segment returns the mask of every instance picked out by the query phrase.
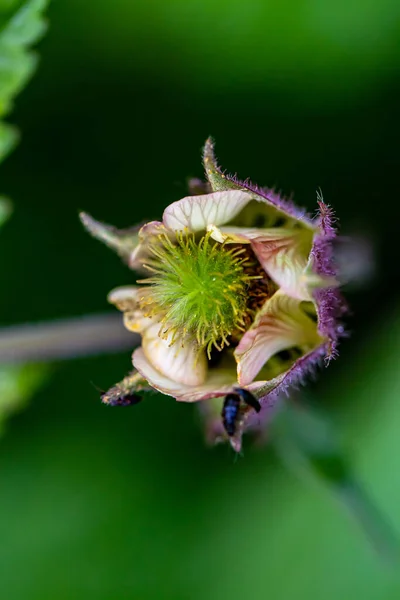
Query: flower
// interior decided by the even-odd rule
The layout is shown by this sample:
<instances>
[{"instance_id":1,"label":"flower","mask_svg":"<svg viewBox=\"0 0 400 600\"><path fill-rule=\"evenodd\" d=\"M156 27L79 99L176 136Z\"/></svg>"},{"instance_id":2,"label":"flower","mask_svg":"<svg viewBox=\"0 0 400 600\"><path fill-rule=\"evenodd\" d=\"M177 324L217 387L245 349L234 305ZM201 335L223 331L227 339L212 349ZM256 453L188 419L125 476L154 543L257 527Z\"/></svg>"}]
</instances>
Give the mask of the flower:
<instances>
[{"instance_id":1,"label":"flower","mask_svg":"<svg viewBox=\"0 0 400 600\"><path fill-rule=\"evenodd\" d=\"M225 174L217 164L211 140L207 140L204 150L204 163L207 179L206 186L197 180L191 185L199 194L186 197L166 207L161 221L154 221L135 229L119 230L96 221L84 212L80 217L88 230L120 254L132 270L141 274L136 285L114 289L109 295L109 301L122 311L125 325L131 331L141 335L141 344L133 353L134 372L102 397L106 404L124 404L117 399L145 389L154 389L183 402L198 402L205 419L207 438L212 442L229 439L234 450L240 450L244 430L262 428L269 417L278 397L292 385L298 383L323 360L327 362L336 355L338 342L344 331L340 319L346 307L337 287L332 249L335 233L333 213L318 193L319 215L314 219L270 189L263 189ZM229 396L229 415L223 401ZM229 432L225 423L230 419Z\"/></svg>"}]
</instances>

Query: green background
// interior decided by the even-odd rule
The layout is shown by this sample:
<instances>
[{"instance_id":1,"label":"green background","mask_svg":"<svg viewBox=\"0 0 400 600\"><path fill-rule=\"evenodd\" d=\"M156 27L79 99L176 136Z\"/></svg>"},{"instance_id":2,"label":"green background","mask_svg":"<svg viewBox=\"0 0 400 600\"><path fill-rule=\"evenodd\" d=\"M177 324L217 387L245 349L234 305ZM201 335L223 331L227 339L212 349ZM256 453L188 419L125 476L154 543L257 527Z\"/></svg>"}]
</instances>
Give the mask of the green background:
<instances>
[{"instance_id":1,"label":"green background","mask_svg":"<svg viewBox=\"0 0 400 600\"><path fill-rule=\"evenodd\" d=\"M49 8L50 31L40 44L41 64L35 79L18 99L11 119L23 130L22 143L1 168L1 190L16 203L13 218L0 233L1 275L0 319L3 325L106 311L106 293L114 286L132 282L132 275L114 254L87 236L76 217L80 208L120 227L159 217L164 206L186 194L186 176L202 176L200 149L207 135L213 134L222 166L262 185L276 186L314 212L318 186L338 214L343 235L359 234L372 243L376 257L375 274L367 287L347 290L353 312L340 358L309 387L318 403L338 424L362 482L396 528L400 532L399 285L398 250L399 198L400 4L395 0L360 1L164 0L57 0ZM91 381L105 390L129 371L129 353L52 364L50 378L25 411L10 421L0 448L0 583L6 600L235 599L335 600L359 597L368 600L400 598L400 570L382 563L355 524L325 489L298 479L283 467L270 447L258 449L246 440L244 457L236 460L228 446L206 449L194 406L179 405L169 398L154 395L130 412L102 407Z\"/></svg>"}]
</instances>

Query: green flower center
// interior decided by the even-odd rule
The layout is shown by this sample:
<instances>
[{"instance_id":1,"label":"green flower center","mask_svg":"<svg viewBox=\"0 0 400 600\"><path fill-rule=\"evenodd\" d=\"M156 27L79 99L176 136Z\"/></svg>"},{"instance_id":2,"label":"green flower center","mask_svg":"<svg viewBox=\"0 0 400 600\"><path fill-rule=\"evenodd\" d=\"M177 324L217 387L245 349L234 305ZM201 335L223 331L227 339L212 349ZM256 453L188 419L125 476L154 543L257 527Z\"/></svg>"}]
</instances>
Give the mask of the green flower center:
<instances>
[{"instance_id":1,"label":"green flower center","mask_svg":"<svg viewBox=\"0 0 400 600\"><path fill-rule=\"evenodd\" d=\"M212 240L209 233L197 240L195 235L178 232L172 242L166 234L159 236L150 248L153 258L144 265L153 274L150 278L140 281L151 286L151 292L142 308L147 316L161 318L162 323L160 333L164 337L172 335L172 344L177 336L195 339L200 347L206 349L209 356L213 346L219 350L229 344L229 338L237 331L244 331L246 325L248 289L253 279L258 279L259 275L251 273L251 262L243 246L221 244Z\"/></svg>"}]
</instances>

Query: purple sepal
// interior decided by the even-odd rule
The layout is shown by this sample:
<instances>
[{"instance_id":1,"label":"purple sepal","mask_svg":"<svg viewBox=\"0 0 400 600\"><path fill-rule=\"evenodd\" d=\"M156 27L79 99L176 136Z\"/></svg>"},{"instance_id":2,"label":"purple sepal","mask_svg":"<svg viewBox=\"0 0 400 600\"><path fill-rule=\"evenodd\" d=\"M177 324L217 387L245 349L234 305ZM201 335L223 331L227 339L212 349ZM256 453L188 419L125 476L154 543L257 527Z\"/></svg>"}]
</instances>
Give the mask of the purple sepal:
<instances>
[{"instance_id":1,"label":"purple sepal","mask_svg":"<svg viewBox=\"0 0 400 600\"><path fill-rule=\"evenodd\" d=\"M328 338L329 342L325 359L328 362L337 355L338 340L346 335L344 327L340 320L343 315L347 312L348 308L346 303L342 295L337 287L330 287L315 290L314 295L317 304L318 322L319 331L323 336ZM314 269L317 274L327 277L334 277L337 275L334 257L333 243L336 237L335 218L332 208L323 201L322 196L318 195L319 214L317 218L320 231L315 237L312 252L314 263Z\"/></svg>"}]
</instances>

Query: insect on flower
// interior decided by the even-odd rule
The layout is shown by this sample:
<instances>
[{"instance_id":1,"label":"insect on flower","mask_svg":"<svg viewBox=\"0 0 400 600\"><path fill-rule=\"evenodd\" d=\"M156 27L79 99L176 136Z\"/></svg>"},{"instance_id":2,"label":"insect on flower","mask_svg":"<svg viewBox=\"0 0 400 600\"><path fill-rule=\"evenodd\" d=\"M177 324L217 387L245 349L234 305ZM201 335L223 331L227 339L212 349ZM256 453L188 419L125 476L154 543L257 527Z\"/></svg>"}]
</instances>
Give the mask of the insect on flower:
<instances>
[{"instance_id":1,"label":"insect on flower","mask_svg":"<svg viewBox=\"0 0 400 600\"><path fill-rule=\"evenodd\" d=\"M128 394L111 397L110 398L109 391L101 396L101 399L104 404L110 406L129 406L137 404L142 401L142 397L137 394Z\"/></svg>"},{"instance_id":2,"label":"insect on flower","mask_svg":"<svg viewBox=\"0 0 400 600\"><path fill-rule=\"evenodd\" d=\"M270 189L263 189L225 174L217 164L211 140L207 140L203 151L207 183L191 182L190 189L197 193L172 203L165 210L161 221L152 221L140 227L122 230L100 223L85 213L80 214L82 221L89 232L115 250L138 276L135 285L113 289L108 300L122 311L125 327L141 335L141 346L134 351L132 360L135 371L101 397L106 404L119 403L118 398L133 398L144 389L155 389L182 402L197 402L204 417L207 437L211 441L228 440L236 451L240 450L243 431L264 427L279 396L292 385L297 384L320 362L328 362L336 355L339 338L343 335L343 325L339 322L347 307L338 290L332 248L336 234L332 210L318 194L319 215L314 219Z\"/></svg>"},{"instance_id":3,"label":"insect on flower","mask_svg":"<svg viewBox=\"0 0 400 600\"><path fill-rule=\"evenodd\" d=\"M135 373L131 373L122 381L109 389L109 390L101 395L101 400L103 404L114 407L117 406L123 406L123 407L135 405L142 401L142 396L137 393L136 390L141 389L139 379Z\"/></svg>"},{"instance_id":4,"label":"insect on flower","mask_svg":"<svg viewBox=\"0 0 400 600\"><path fill-rule=\"evenodd\" d=\"M232 437L236 431L237 421L240 415L240 410L241 400L243 400L246 404L254 409L257 413L261 411L261 407L258 401L251 393L244 389L240 388L236 388L235 393L228 394L225 398L223 405L221 416L223 425L228 436Z\"/></svg>"}]
</instances>

